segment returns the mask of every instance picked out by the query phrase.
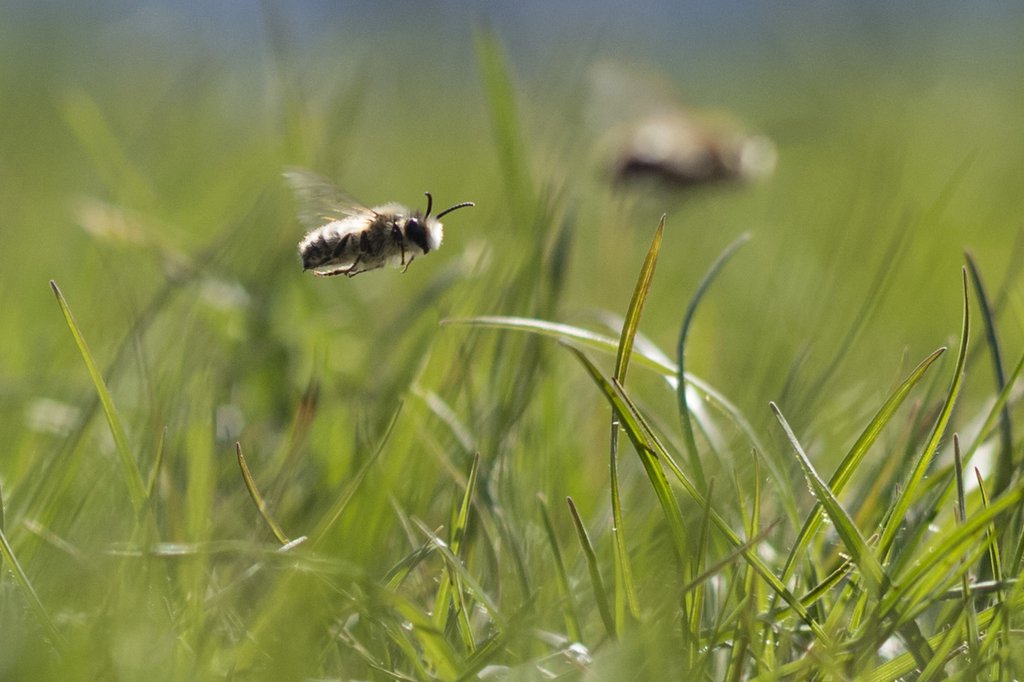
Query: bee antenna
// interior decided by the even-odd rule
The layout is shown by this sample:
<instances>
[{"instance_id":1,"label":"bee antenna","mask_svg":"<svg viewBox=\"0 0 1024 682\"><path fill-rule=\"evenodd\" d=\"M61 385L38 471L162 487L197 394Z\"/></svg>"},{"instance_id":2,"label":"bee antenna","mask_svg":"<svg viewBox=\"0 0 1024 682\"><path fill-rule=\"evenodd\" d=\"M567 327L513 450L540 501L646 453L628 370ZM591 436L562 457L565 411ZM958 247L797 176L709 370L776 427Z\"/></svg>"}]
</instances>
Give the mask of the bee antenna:
<instances>
[{"instance_id":1,"label":"bee antenna","mask_svg":"<svg viewBox=\"0 0 1024 682\"><path fill-rule=\"evenodd\" d=\"M424 217L425 220L430 215L432 207L432 196L430 192L426 192L424 193L427 198L427 208Z\"/></svg>"},{"instance_id":2,"label":"bee antenna","mask_svg":"<svg viewBox=\"0 0 1024 682\"><path fill-rule=\"evenodd\" d=\"M463 202L450 207L436 215L436 219L440 219L445 215L460 208L471 207L476 205L472 202Z\"/></svg>"}]
</instances>

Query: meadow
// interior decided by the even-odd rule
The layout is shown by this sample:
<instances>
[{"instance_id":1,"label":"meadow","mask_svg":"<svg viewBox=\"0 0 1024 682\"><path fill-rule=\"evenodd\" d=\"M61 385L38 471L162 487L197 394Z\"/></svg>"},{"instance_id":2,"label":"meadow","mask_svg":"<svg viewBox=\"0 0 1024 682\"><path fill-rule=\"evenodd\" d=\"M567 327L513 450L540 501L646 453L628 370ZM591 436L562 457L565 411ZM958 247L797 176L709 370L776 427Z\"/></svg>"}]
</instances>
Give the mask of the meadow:
<instances>
[{"instance_id":1,"label":"meadow","mask_svg":"<svg viewBox=\"0 0 1024 682\"><path fill-rule=\"evenodd\" d=\"M0 443L0 679L60 679L1020 679L1024 534L1019 374L1024 366L1021 57L1000 34L919 34L911 46L798 42L755 67L737 55L710 66L662 66L691 106L724 109L777 145L775 173L756 182L687 189L609 186L586 74L604 55L593 44L563 44L527 57L501 29L475 23L424 50L401 25L380 58L370 37L305 43L268 10L256 45L234 52L102 19L84 29L59 20L0 23ZM302 272L295 247L304 232L281 171L296 164L325 175L368 204L476 203L445 218L445 244L408 268L325 279Z\"/></svg>"}]
</instances>

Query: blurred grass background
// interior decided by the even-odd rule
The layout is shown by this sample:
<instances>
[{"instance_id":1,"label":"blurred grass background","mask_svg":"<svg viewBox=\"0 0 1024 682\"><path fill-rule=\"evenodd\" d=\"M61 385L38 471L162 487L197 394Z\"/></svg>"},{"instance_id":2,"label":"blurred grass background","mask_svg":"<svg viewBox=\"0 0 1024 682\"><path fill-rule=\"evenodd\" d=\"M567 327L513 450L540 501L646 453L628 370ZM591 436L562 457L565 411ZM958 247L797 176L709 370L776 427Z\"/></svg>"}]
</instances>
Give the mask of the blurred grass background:
<instances>
[{"instance_id":1,"label":"blurred grass background","mask_svg":"<svg viewBox=\"0 0 1024 682\"><path fill-rule=\"evenodd\" d=\"M1021 346L1020 233L1024 53L1017 44L1024 16L1013 3L930 4L899 11L877 2L758 9L747 4L643 4L631 11L460 3L279 6L236 2L211 8L191 3L9 4L0 10L0 429L6 529L44 602L70 636L70 659L106 645L91 670L128 677L158 661L177 661L171 675L251 669L259 655L244 651L250 626L293 637L266 669L315 675L331 669L331 656L302 649L332 617L316 583L282 607L271 589L245 584L227 597L232 617L193 605L236 579L242 568L211 549L143 571L110 553L140 540L92 385L47 283L57 281L109 383L144 477L160 456L158 528L165 542L269 542L237 474L233 443L240 442L278 520L294 535L308 534L375 451L396 412L401 410L383 454L319 548L339 562L339 574L381 575L421 540L403 518L443 526L475 450L482 454L485 490L528 562L542 543L533 496L575 497L585 520L605 524L607 412L583 373L552 343L439 325L443 318L493 314L528 315L603 329L602 313L623 314L659 216L668 214L665 243L640 331L670 353L686 305L708 264L743 231L754 236L710 291L690 338L686 365L733 400L763 434L772 433L767 402L785 397L827 472L860 424L912 364L959 333L962 250L973 251L999 307L1001 340L1013 359ZM777 171L758 183L688 191L611 191L593 153L601 131L589 128L588 68L607 59L661 74L686 106L725 110L778 146ZM472 199L477 207L448 217L444 247L403 274L388 271L342 281L302 276L294 249L302 233L279 173L292 163L329 175L368 205L395 200L418 208L429 189L440 206ZM486 25L507 61L517 120L522 139L506 150L496 141L475 38ZM13 582L4 578L2 677L56 670L25 620ZM672 395L638 372L638 392L671 423ZM867 302L872 313L827 384L818 383ZM990 371L979 359L966 384L967 394L991 395ZM647 492L626 487L639 519L655 507ZM173 583L181 604L152 603L162 581ZM195 669L183 664L170 632L191 644ZM273 623L249 617L246 599L263 604ZM529 174L518 189L508 169L521 160ZM520 591L548 589L531 569ZM497 573L521 570L492 556ZM111 630L103 638L86 632L95 623ZM888 286L874 288L888 262Z\"/></svg>"}]
</instances>

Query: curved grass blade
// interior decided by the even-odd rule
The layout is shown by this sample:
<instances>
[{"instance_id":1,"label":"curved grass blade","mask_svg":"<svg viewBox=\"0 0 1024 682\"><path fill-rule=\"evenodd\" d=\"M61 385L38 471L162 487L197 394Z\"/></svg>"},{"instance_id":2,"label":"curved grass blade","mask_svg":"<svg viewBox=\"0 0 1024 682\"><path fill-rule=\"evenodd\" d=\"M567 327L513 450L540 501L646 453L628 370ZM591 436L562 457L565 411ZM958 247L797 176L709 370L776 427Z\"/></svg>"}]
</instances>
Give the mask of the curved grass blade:
<instances>
[{"instance_id":1,"label":"curved grass blade","mask_svg":"<svg viewBox=\"0 0 1024 682\"><path fill-rule=\"evenodd\" d=\"M828 485L820 478L781 411L775 403L771 401L770 406L792 447L803 472L825 514L827 514L847 550L863 576L869 590L877 600L888 583L882 567L847 512L841 505Z\"/></svg>"},{"instance_id":2,"label":"curved grass blade","mask_svg":"<svg viewBox=\"0 0 1024 682\"><path fill-rule=\"evenodd\" d=\"M57 299L58 304L86 365L106 417L117 451L133 508L137 512L142 510L146 497L146 489L137 463L129 448L124 427L117 413L104 379L98 368L85 340L56 281L50 280L50 285Z\"/></svg>"},{"instance_id":3,"label":"curved grass blade","mask_svg":"<svg viewBox=\"0 0 1024 682\"><path fill-rule=\"evenodd\" d=\"M566 341L614 355L618 349L618 342L609 336L570 325L529 318L510 316L478 316L467 318L451 318L441 321L442 325L461 325L532 333L562 341ZM685 373L685 382L699 392L733 422L760 453L766 451L756 432L739 408L712 386L692 373ZM634 360L641 365L662 375L674 390L676 386L678 371L676 366L659 353L648 353L638 347L634 349Z\"/></svg>"},{"instance_id":4,"label":"curved grass blade","mask_svg":"<svg viewBox=\"0 0 1024 682\"><path fill-rule=\"evenodd\" d=\"M279 542L283 545L287 545L290 541L281 527L270 514L265 501L258 489L244 457L240 443L236 441L236 456L243 478L246 487L260 515Z\"/></svg>"},{"instance_id":5,"label":"curved grass blade","mask_svg":"<svg viewBox=\"0 0 1024 682\"><path fill-rule=\"evenodd\" d=\"M596 555L588 534L571 497L567 497L567 502L577 535L586 560L597 607L606 630L612 638L616 637L615 623L609 606L607 592L602 579Z\"/></svg>"},{"instance_id":6,"label":"curved grass blade","mask_svg":"<svg viewBox=\"0 0 1024 682\"><path fill-rule=\"evenodd\" d=\"M982 278L973 255L967 250L965 258L978 302L992 361L995 381L997 390L1001 392L1007 384L1002 354L996 330L993 310L990 304ZM992 494L995 498L1009 485L1013 472L1013 434L1009 411L1005 406L999 416L1000 432L1000 449L998 454L995 474L992 484Z\"/></svg>"},{"instance_id":7,"label":"curved grass blade","mask_svg":"<svg viewBox=\"0 0 1024 682\"><path fill-rule=\"evenodd\" d=\"M691 417L686 395L685 366L685 344L698 306L711 283L739 248L751 239L750 233L744 233L727 247L711 266L700 282L694 295L690 300L683 318L676 349L677 377L677 384L676 388L679 416L689 457L689 461L701 490L706 489L706 483L698 451Z\"/></svg>"},{"instance_id":8,"label":"curved grass blade","mask_svg":"<svg viewBox=\"0 0 1024 682\"><path fill-rule=\"evenodd\" d=\"M884 427L888 424L911 390L920 380L931 365L945 352L946 348L939 348L923 360L888 398L859 437L829 480L828 487L835 494L841 493ZM782 573L782 579L787 580L791 576L797 560L806 550L815 533L822 523L822 506L819 500L815 505L803 526L793 546Z\"/></svg>"},{"instance_id":9,"label":"curved grass blade","mask_svg":"<svg viewBox=\"0 0 1024 682\"><path fill-rule=\"evenodd\" d=\"M911 505L915 501L918 489L927 472L949 420L961 388L970 333L970 309L967 273L965 267L962 271L963 297L963 311L960 343L953 378L946 398L927 443L916 463L910 477L897 498L887 523L883 526L879 545L878 556L884 561L893 545L897 533Z\"/></svg>"}]
</instances>

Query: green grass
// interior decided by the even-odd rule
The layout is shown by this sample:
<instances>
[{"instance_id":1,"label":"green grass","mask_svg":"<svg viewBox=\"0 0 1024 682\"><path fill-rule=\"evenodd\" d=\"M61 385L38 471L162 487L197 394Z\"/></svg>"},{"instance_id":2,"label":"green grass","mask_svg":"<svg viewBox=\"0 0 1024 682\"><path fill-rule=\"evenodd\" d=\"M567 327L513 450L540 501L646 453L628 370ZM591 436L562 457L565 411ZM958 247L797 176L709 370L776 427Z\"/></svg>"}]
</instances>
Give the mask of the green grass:
<instances>
[{"instance_id":1,"label":"green grass","mask_svg":"<svg viewBox=\"0 0 1024 682\"><path fill-rule=\"evenodd\" d=\"M445 43L438 63L470 62L464 79L437 98L443 68L423 65L424 80L396 100L383 65L314 46L301 55L274 18L270 65L250 69L212 54L102 62L107 73L77 70L73 47L42 60L25 39L0 46L0 56L34 54L33 68L0 70L0 107L0 246L2 269L0 520L0 679L466 679L486 674L505 679L1016 679L1024 675L1020 636L1024 565L1019 391L1024 331L1016 246L1020 189L1003 177L1024 149L1007 116L1013 98L990 100L964 128L963 98L908 97L897 74L881 70L842 83L807 63L788 124L770 101L744 111L779 141L779 171L763 184L690 193L612 192L592 166L589 131L574 124L577 89L560 101L533 96L552 84L520 75L497 34L484 30ZM428 189L442 205L473 199L478 206L446 218L446 245L408 269L333 280L302 276L294 250L302 231L279 173L292 163L330 174L367 202L416 203ZM987 87L951 68L957 88ZM582 82L569 61L557 79Z\"/></svg>"}]
</instances>

